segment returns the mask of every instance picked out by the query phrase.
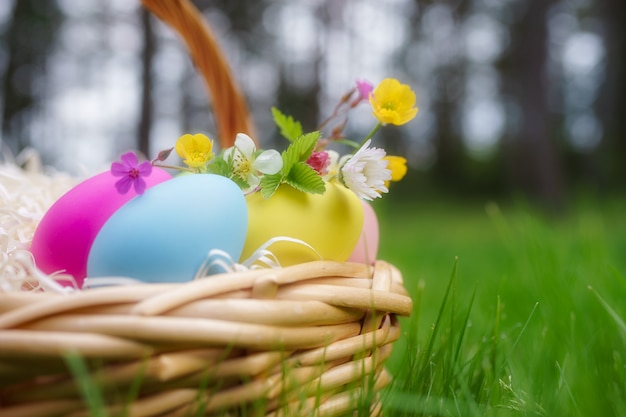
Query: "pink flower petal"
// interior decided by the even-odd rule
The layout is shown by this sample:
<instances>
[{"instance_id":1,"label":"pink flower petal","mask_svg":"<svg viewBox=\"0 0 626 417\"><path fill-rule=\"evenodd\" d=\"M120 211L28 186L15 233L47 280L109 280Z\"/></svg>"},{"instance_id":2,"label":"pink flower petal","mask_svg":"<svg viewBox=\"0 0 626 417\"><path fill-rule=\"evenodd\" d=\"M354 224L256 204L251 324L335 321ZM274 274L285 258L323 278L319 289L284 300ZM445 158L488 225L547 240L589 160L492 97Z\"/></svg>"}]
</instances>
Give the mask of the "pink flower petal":
<instances>
[{"instance_id":1,"label":"pink flower petal","mask_svg":"<svg viewBox=\"0 0 626 417\"><path fill-rule=\"evenodd\" d=\"M146 188L146 183L141 176L140 176L135 179L134 180L134 187L137 194L143 194Z\"/></svg>"},{"instance_id":2,"label":"pink flower petal","mask_svg":"<svg viewBox=\"0 0 626 417\"><path fill-rule=\"evenodd\" d=\"M122 194L126 194L130 189L130 188L134 181L131 177L126 175L119 179L115 184L115 186L118 192Z\"/></svg>"},{"instance_id":3,"label":"pink flower petal","mask_svg":"<svg viewBox=\"0 0 626 417\"><path fill-rule=\"evenodd\" d=\"M356 83L357 89L359 93L359 99L362 100L368 100L371 92L373 91L373 84L366 80L357 80Z\"/></svg>"},{"instance_id":4,"label":"pink flower petal","mask_svg":"<svg viewBox=\"0 0 626 417\"><path fill-rule=\"evenodd\" d=\"M306 163L316 170L320 175L325 175L328 171L328 167L330 164L330 157L328 153L324 151L318 152L314 151L308 159Z\"/></svg>"},{"instance_id":5,"label":"pink flower petal","mask_svg":"<svg viewBox=\"0 0 626 417\"><path fill-rule=\"evenodd\" d=\"M138 171L140 176L148 176L150 175L152 170L152 166L151 162L147 161L143 162L137 166Z\"/></svg>"},{"instance_id":6,"label":"pink flower petal","mask_svg":"<svg viewBox=\"0 0 626 417\"><path fill-rule=\"evenodd\" d=\"M129 170L127 166L124 165L119 162L113 162L111 166L111 174L115 176L122 176L127 175Z\"/></svg>"},{"instance_id":7,"label":"pink flower petal","mask_svg":"<svg viewBox=\"0 0 626 417\"><path fill-rule=\"evenodd\" d=\"M135 168L138 164L138 159L135 153L133 152L127 152L121 156L122 163L126 165L130 168Z\"/></svg>"}]
</instances>

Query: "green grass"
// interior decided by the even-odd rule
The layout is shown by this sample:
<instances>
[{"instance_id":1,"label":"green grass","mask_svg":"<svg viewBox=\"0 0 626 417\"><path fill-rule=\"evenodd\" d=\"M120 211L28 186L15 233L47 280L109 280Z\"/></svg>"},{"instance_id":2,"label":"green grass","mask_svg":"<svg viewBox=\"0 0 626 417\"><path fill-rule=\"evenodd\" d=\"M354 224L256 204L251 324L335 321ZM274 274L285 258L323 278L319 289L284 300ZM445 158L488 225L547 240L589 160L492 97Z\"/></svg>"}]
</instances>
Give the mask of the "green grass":
<instances>
[{"instance_id":1,"label":"green grass","mask_svg":"<svg viewBox=\"0 0 626 417\"><path fill-rule=\"evenodd\" d=\"M501 208L495 204L404 203L390 199L375 207L380 215L382 237L380 257L393 263L403 271L406 286L416 303L414 316L402 322L406 335L396 346L389 364L397 378L387 393L386 407L388 415L467 416L626 416L626 215L626 202L619 200L604 203L580 202L566 214L547 218L521 204Z\"/></svg>"}]
</instances>

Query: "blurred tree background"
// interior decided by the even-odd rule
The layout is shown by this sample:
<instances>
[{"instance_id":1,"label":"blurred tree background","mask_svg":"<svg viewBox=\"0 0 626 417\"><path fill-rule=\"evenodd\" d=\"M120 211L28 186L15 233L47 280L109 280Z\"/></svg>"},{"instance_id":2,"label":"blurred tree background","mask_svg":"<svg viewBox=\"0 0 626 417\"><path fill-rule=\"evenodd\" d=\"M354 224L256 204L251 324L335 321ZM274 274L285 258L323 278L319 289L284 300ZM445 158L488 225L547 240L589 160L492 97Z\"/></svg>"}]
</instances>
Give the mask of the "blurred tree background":
<instances>
[{"instance_id":1,"label":"blurred tree background","mask_svg":"<svg viewBox=\"0 0 626 417\"><path fill-rule=\"evenodd\" d=\"M416 119L405 127L384 129L380 139L390 153L406 155L412 170L399 189L410 198L422 193L420 189L446 190L458 195L509 195L518 193L554 208L562 205L577 189L586 188L601 194L624 191L626 172L626 84L626 2L619 0L324 0L289 1L195 0L218 36L247 97L264 147L282 147L272 124L269 106L276 106L295 117L311 130L331 111L337 99L360 77L376 83L386 76L396 77L416 89L420 111ZM171 145L184 132L215 132L210 107L204 88L176 34L140 8L140 1L58 0L13 0L0 4L0 74L2 78L2 146L5 159L31 146L40 153L45 164L73 173L99 171L126 149L136 148L150 156ZM352 113L346 130L356 138L369 132L374 122L365 106Z\"/></svg>"}]
</instances>

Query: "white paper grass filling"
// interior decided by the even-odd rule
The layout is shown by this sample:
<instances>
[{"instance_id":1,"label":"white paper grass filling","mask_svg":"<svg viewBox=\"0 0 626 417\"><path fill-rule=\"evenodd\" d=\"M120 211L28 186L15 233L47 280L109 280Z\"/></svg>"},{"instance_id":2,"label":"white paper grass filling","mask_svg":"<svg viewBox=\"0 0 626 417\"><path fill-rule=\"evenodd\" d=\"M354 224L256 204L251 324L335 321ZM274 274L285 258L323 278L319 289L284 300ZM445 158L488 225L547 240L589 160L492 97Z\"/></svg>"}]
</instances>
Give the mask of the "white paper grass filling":
<instances>
[{"instance_id":1,"label":"white paper grass filling","mask_svg":"<svg viewBox=\"0 0 626 417\"><path fill-rule=\"evenodd\" d=\"M37 225L50 206L63 194L81 180L59 172L44 172L38 155L30 149L17 156L16 161L5 155L6 162L0 163L0 292L35 290L42 290L68 292L74 289L60 286L55 280L35 268L33 258L29 250L29 245Z\"/></svg>"}]
</instances>

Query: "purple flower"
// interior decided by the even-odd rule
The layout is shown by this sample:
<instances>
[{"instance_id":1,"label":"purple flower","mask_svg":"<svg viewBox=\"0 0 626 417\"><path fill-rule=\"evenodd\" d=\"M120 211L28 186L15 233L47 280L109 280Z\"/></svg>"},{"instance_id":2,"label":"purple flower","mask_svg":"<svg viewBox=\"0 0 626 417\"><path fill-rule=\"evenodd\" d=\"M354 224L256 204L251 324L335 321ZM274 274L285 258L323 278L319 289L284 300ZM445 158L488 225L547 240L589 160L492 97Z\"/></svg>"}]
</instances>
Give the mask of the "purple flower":
<instances>
[{"instance_id":1,"label":"purple flower","mask_svg":"<svg viewBox=\"0 0 626 417\"><path fill-rule=\"evenodd\" d=\"M146 183L142 177L149 176L152 170L152 165L149 161L145 161L140 164L138 162L138 158L134 152L127 152L121 156L121 162L113 162L111 166L111 174L117 177L121 177L115 184L117 191L122 194L127 193L133 185L137 194L143 194L146 188Z\"/></svg>"},{"instance_id":2,"label":"purple flower","mask_svg":"<svg viewBox=\"0 0 626 417\"><path fill-rule=\"evenodd\" d=\"M369 100L370 95L373 90L373 84L366 80L356 80L356 87L359 94L359 96L356 102L357 104L362 101L366 101Z\"/></svg>"}]
</instances>

